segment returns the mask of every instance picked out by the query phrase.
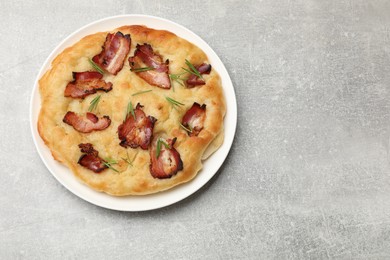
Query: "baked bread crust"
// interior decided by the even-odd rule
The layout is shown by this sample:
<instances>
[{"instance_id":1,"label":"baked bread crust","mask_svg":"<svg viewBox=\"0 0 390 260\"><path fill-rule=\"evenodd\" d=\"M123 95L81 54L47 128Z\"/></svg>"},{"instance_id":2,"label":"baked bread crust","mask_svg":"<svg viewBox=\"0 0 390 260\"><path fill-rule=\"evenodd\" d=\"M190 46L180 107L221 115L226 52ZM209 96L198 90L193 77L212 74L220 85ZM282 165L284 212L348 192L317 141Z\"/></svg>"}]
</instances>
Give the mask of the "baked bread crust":
<instances>
[{"instance_id":1,"label":"baked bread crust","mask_svg":"<svg viewBox=\"0 0 390 260\"><path fill-rule=\"evenodd\" d=\"M131 71L127 59L132 56L137 44L150 43L154 51L170 61L169 68L170 73L179 73L185 65L185 59L190 60L192 64L209 63L206 54L196 46L168 31L151 29L144 26L134 25L120 27L111 32L120 31L124 34L130 34L132 39L130 52L126 59L122 70L116 76L105 73L103 80L113 83L113 89L108 93L98 93L88 96L83 100L64 97L64 90L67 84L73 80L72 73L93 70L88 59L101 52L104 41L108 32L101 32L86 36L74 45L66 49L54 59L50 68L39 81L39 86L41 97L41 109L38 121L38 131L45 143L50 149L54 158L65 165L84 183L96 190L117 196L150 194L165 190L189 181L195 177L202 167L202 160L209 156L220 147L223 141L223 119L226 111L226 107L220 77L213 67L209 75L204 75L207 85L191 88L187 88L173 82L174 90L167 90L152 86ZM151 115L157 119L154 128L154 136L161 136L169 138L178 137L174 147L180 154L184 166L183 170L168 179L161 179L153 178L149 171L150 157L148 150L125 148L119 145L120 141L117 133L118 127L124 120L127 105L130 100L134 104L141 104L146 115ZM95 131L87 134L76 131L72 126L65 124L62 120L67 111L73 111L77 113L84 113L88 110L91 100L101 94L97 112L98 116L108 115L112 121L110 126L102 131ZM78 147L79 143L91 143L102 158L109 158L114 159L119 163L112 166L119 172L109 169L97 174L83 167L77 163L81 153ZM206 104L206 117L203 130L197 136L189 137L186 131L180 127L181 120L186 111L195 103ZM185 105L174 108L164 97L169 96ZM151 89L151 92L134 96L132 94ZM132 161L132 166L120 158L128 158Z\"/></svg>"}]
</instances>

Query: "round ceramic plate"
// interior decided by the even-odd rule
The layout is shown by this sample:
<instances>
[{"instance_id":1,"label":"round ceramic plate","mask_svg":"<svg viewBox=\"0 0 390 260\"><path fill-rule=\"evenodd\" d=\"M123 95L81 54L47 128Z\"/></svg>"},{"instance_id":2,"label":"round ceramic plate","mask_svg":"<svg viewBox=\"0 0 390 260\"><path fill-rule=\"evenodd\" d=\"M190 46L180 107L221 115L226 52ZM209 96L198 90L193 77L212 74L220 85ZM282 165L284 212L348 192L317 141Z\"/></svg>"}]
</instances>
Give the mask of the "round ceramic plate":
<instances>
[{"instance_id":1,"label":"round ceramic plate","mask_svg":"<svg viewBox=\"0 0 390 260\"><path fill-rule=\"evenodd\" d=\"M155 209L170 205L183 199L194 193L210 180L218 170L223 163L231 147L235 134L237 119L237 105L233 85L225 67L219 58L209 45L198 36L184 27L168 20L156 17L141 15L122 15L99 20L81 28L62 41L53 51L44 63L36 79L32 94L30 108L30 118L32 134L37 150L45 165L57 180L69 190L79 197L89 202L102 207L116 210L127 211L142 211ZM209 60L212 65L221 76L227 107L227 112L224 120L225 132L225 139L223 145L209 158L204 163L203 168L194 179L189 182L166 191L150 195L140 196L135 196L115 197L101 192L97 192L78 181L78 180L68 168L54 160L49 149L40 137L37 130L37 122L39 113L41 106L41 101L39 92L38 81L42 76L50 67L53 59L66 48L77 42L82 38L87 35L102 31L109 31L124 25L144 25L151 28L168 30L200 47L207 55Z\"/></svg>"}]
</instances>

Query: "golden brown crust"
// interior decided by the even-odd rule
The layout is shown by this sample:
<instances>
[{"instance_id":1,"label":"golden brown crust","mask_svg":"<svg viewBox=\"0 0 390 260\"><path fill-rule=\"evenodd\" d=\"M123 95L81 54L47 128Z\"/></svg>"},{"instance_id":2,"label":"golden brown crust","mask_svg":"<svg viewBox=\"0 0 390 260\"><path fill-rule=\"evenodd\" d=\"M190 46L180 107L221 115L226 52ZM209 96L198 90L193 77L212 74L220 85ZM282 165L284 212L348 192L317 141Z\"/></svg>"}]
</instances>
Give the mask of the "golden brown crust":
<instances>
[{"instance_id":1,"label":"golden brown crust","mask_svg":"<svg viewBox=\"0 0 390 260\"><path fill-rule=\"evenodd\" d=\"M96 190L117 196L150 194L168 189L193 179L202 167L202 157L206 158L217 149L223 143L223 120L226 109L220 77L213 68L210 75L205 75L206 85L189 89L181 86L174 82L174 91L151 86L130 70L127 57L123 68L116 76L105 74L103 79L113 83L113 90L107 93L98 93L80 100L64 97L64 90L68 82L72 80L72 72L93 70L87 59L99 53L108 32L101 32L85 37L72 46L66 49L53 60L52 66L39 81L40 92L42 100L42 105L38 121L38 131L45 143L50 149L55 159L65 164L84 183ZM165 135L172 138L177 137L175 147L180 154L185 168L170 179L156 179L151 176L149 169L150 158L147 150L120 147L117 132L118 127L123 121L129 100L134 104L141 103L145 113L157 119L154 129L154 135ZM156 30L141 26L124 26L113 30L131 35L132 41L129 57L133 55L136 44L150 43L155 51L170 61L169 66L170 73L179 73L185 65L184 60L188 59L194 64L208 62L207 57L199 48L183 39L168 31ZM68 110L78 113L86 112L92 99L101 94L97 116L108 115L112 121L111 125L105 130L86 134L80 133L61 121ZM111 158L117 160L119 164L113 165L120 173L109 169L97 174L76 164L81 154L78 147L79 143L92 143L102 158ZM205 104L207 108L204 129L195 137L189 137L179 124L185 112L191 107L194 102ZM185 104L175 109L165 99L166 95ZM154 91L132 97L133 93L150 89ZM120 158L128 157L132 161L133 167Z\"/></svg>"}]
</instances>

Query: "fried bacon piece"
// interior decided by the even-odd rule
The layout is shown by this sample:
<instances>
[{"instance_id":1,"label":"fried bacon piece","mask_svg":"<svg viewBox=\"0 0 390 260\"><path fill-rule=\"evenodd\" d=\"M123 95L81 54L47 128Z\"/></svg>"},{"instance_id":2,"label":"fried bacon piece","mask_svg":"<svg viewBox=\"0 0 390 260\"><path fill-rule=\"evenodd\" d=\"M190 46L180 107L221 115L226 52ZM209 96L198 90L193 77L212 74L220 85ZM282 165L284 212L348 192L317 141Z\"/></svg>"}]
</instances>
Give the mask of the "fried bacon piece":
<instances>
[{"instance_id":1,"label":"fried bacon piece","mask_svg":"<svg viewBox=\"0 0 390 260\"><path fill-rule=\"evenodd\" d=\"M98 152L94 149L92 144L88 143L83 143L78 145L80 149L81 152L84 153L79 159L78 163L84 167L89 169L96 173L99 173L108 168L105 164L105 161L98 156Z\"/></svg>"},{"instance_id":2,"label":"fried bacon piece","mask_svg":"<svg viewBox=\"0 0 390 260\"><path fill-rule=\"evenodd\" d=\"M101 53L93 57L93 61L100 67L111 74L115 75L122 69L125 59L128 54L130 50L131 40L130 34L123 35L120 31L114 34L109 33L106 38L104 45L101 47L103 48Z\"/></svg>"},{"instance_id":3,"label":"fried bacon piece","mask_svg":"<svg viewBox=\"0 0 390 260\"><path fill-rule=\"evenodd\" d=\"M131 113L126 117L125 121L118 127L118 136L121 141L120 144L121 146L126 147L137 148L139 145L143 150L147 150L149 146L153 133L154 123L158 120L151 116L146 116L142 109L143 106L138 103L134 111L135 119Z\"/></svg>"},{"instance_id":4,"label":"fried bacon piece","mask_svg":"<svg viewBox=\"0 0 390 260\"><path fill-rule=\"evenodd\" d=\"M89 95L95 93L99 90L102 90L106 92L112 90L112 83L110 82L107 83L102 79L103 75L97 72L89 71L84 72L73 72L73 76L74 80L68 83L65 89L64 95L65 97L80 98L84 98Z\"/></svg>"},{"instance_id":5,"label":"fried bacon piece","mask_svg":"<svg viewBox=\"0 0 390 260\"><path fill-rule=\"evenodd\" d=\"M129 58L129 63L132 70L140 77L144 80L151 85L159 87L165 89L170 89L171 85L169 77L169 60L163 61L162 57L154 52L152 46L145 43L142 45L137 44L134 56ZM142 68L147 68L143 72Z\"/></svg>"},{"instance_id":6,"label":"fried bacon piece","mask_svg":"<svg viewBox=\"0 0 390 260\"><path fill-rule=\"evenodd\" d=\"M107 116L103 116L103 117L99 119L95 114L88 112L87 112L85 117L77 114L71 111L68 111L64 117L63 122L69 125L73 126L74 129L82 133L89 133L95 130L96 131L103 130L107 128L111 123L111 119Z\"/></svg>"},{"instance_id":7,"label":"fried bacon piece","mask_svg":"<svg viewBox=\"0 0 390 260\"><path fill-rule=\"evenodd\" d=\"M191 131L187 131L189 136L197 136L204 126L204 122L206 117L206 106L205 104L201 105L195 102L194 103L190 109L186 112L182 119L182 125Z\"/></svg>"},{"instance_id":8,"label":"fried bacon piece","mask_svg":"<svg viewBox=\"0 0 390 260\"><path fill-rule=\"evenodd\" d=\"M155 178L161 179L170 178L174 175L179 171L183 170L183 163L177 150L173 147L176 141L176 138L170 139L165 140L161 138L156 138L153 142L150 152L151 163L150 164L150 171L151 175Z\"/></svg>"},{"instance_id":9,"label":"fried bacon piece","mask_svg":"<svg viewBox=\"0 0 390 260\"><path fill-rule=\"evenodd\" d=\"M193 86L203 85L205 84L205 80L203 79L198 77L197 75L191 74L188 78L186 82L187 86L190 88L195 87ZM211 71L212 66L209 64L203 63L203 64L196 66L195 67L201 75L205 74L209 74Z\"/></svg>"}]
</instances>

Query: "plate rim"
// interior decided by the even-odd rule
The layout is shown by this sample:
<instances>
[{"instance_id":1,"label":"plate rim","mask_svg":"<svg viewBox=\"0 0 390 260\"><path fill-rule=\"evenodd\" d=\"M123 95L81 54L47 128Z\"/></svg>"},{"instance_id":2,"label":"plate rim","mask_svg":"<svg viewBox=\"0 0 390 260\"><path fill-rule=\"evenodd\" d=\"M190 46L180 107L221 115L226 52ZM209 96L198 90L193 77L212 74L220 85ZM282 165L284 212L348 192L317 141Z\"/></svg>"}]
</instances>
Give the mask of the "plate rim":
<instances>
[{"instance_id":1,"label":"plate rim","mask_svg":"<svg viewBox=\"0 0 390 260\"><path fill-rule=\"evenodd\" d=\"M106 17L87 24L74 31L62 40L50 53L43 63L35 79L30 98L29 111L30 128L34 144L39 156L47 169L56 180L69 191L78 197L92 204L103 208L120 211L134 212L154 210L160 208L166 207L178 202L190 196L199 190L213 178L225 161L231 149L234 140L237 127L237 104L235 90L227 69L219 57L211 47L199 36L187 28L177 23L167 19L155 16L140 14L126 14ZM186 192L181 196L153 206L124 207L117 205L108 205L104 202L87 197L75 188L67 184L64 180L60 178L49 163L49 160L64 167L71 173L74 179L88 189L97 194L102 195L114 200L118 199L118 201L124 198L145 198L149 196L158 196L162 194L171 192L181 186L189 185L197 178L199 178L200 171L195 178L186 183L178 185L168 190L149 195L138 196L138 195L131 196L117 197L101 192L95 191L76 178L70 169L56 161L52 157L50 149L45 144L42 148L38 140L43 141L38 132L37 127L37 120L33 120L38 118L39 112L41 108L41 102L39 90L39 80L47 70L51 68L51 63L56 56L64 49L75 43L65 44L70 40L87 29L108 21L120 20L121 19L143 19L153 21L153 20L160 21L182 30L194 38L193 41L178 34L175 30L173 33L191 42L198 41L202 43L202 49L210 59L211 55L218 63L222 71L218 70L222 81L227 81L222 84L224 91L225 100L227 105L229 104L224 120L224 126L225 135L224 142L220 148L206 160L202 162L203 165L213 157L219 150L221 154L220 163L215 167L215 171L206 176L201 183ZM228 112L233 122L229 121L230 135L226 139L226 124ZM49 158L45 157L42 150L49 150L50 154ZM226 96L227 88L231 93L230 97L233 100L228 100ZM38 109L34 106L38 97ZM86 36L86 34L78 37L77 41ZM203 50L206 45L207 51ZM226 149L221 150L222 146ZM100 30L93 29L96 32Z\"/></svg>"}]
</instances>

